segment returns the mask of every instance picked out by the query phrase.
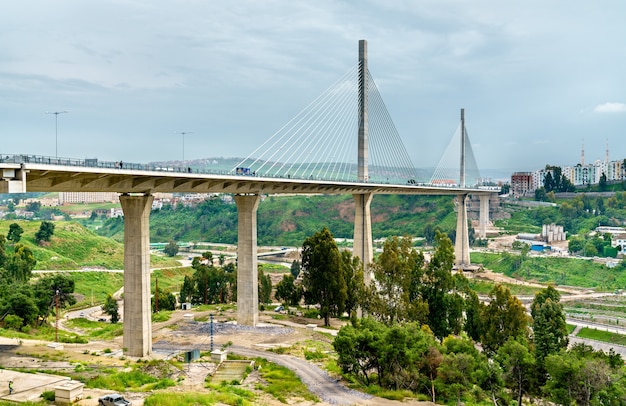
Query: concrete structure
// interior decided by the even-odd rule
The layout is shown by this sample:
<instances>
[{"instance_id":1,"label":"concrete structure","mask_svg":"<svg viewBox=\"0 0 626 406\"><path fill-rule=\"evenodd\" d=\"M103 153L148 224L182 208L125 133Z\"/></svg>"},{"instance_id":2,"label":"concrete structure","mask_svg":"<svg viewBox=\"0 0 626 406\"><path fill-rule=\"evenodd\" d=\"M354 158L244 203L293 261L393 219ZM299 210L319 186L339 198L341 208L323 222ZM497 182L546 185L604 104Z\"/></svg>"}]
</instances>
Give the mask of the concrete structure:
<instances>
[{"instance_id":1,"label":"concrete structure","mask_svg":"<svg viewBox=\"0 0 626 406\"><path fill-rule=\"evenodd\" d=\"M489 205L490 195L480 195L479 198L480 202L479 217L479 228L478 237L484 240L487 236L487 226L489 222Z\"/></svg>"},{"instance_id":2,"label":"concrete structure","mask_svg":"<svg viewBox=\"0 0 626 406\"><path fill-rule=\"evenodd\" d=\"M124 213L124 298L123 321L123 347L128 355L138 357L143 357L152 353L151 308L150 273L149 218L153 196L149 195L132 196L124 193L119 199Z\"/></svg>"},{"instance_id":3,"label":"concrete structure","mask_svg":"<svg viewBox=\"0 0 626 406\"><path fill-rule=\"evenodd\" d=\"M560 241L566 241L566 234L564 231L563 226L558 226L554 224L550 224L548 225L544 224L542 228L542 232L541 236L544 242L550 243Z\"/></svg>"},{"instance_id":4,"label":"concrete structure","mask_svg":"<svg viewBox=\"0 0 626 406\"><path fill-rule=\"evenodd\" d=\"M468 268L470 264L469 245L469 235L467 209L467 200L468 194L459 194L457 197L457 220L455 244L455 264L458 269ZM465 188L465 175L466 137L464 109L461 109L461 130L460 134L461 138L460 161L460 187ZM481 199L481 205L486 204L486 210L481 207L481 218L484 211L488 214L489 210L488 205L488 199L484 203ZM484 219L482 221L488 221Z\"/></svg>"},{"instance_id":5,"label":"concrete structure","mask_svg":"<svg viewBox=\"0 0 626 406\"><path fill-rule=\"evenodd\" d=\"M112 192L60 192L58 196L58 203L61 205L65 204L100 203L106 202L115 203L118 201L118 193Z\"/></svg>"},{"instance_id":6,"label":"concrete structure","mask_svg":"<svg viewBox=\"0 0 626 406\"><path fill-rule=\"evenodd\" d=\"M516 172L511 175L510 194L515 197L524 197L529 195L537 188L533 184L533 174L529 172Z\"/></svg>"},{"instance_id":7,"label":"concrete structure","mask_svg":"<svg viewBox=\"0 0 626 406\"><path fill-rule=\"evenodd\" d=\"M72 380L63 383L55 387L55 404L59 405L72 404L77 402L83 399L83 394L84 384L81 382Z\"/></svg>"},{"instance_id":8,"label":"concrete structure","mask_svg":"<svg viewBox=\"0 0 626 406\"><path fill-rule=\"evenodd\" d=\"M359 40L359 86L358 90L359 106L358 151L358 157L357 161L358 165L358 180L364 182L368 182L368 93L367 42L364 40ZM369 193L367 194L354 194L355 206L355 213L353 254L361 259L364 266L364 281L367 286L371 280L371 275L368 268L373 259L373 247L371 231L371 218L370 205L374 194Z\"/></svg>"},{"instance_id":9,"label":"concrete structure","mask_svg":"<svg viewBox=\"0 0 626 406\"><path fill-rule=\"evenodd\" d=\"M467 194L459 194L457 197L457 220L455 244L455 264L458 270L468 267L470 265L469 242L468 217L467 214Z\"/></svg>"},{"instance_id":10,"label":"concrete structure","mask_svg":"<svg viewBox=\"0 0 626 406\"><path fill-rule=\"evenodd\" d=\"M360 258L364 265L364 282L367 286L371 281L371 274L368 269L370 264L373 260L373 245L371 227L371 219L370 206L373 196L370 192L366 194L357 194L353 195L355 202L355 209L356 207L354 226L354 232L353 255Z\"/></svg>"},{"instance_id":11,"label":"concrete structure","mask_svg":"<svg viewBox=\"0 0 626 406\"><path fill-rule=\"evenodd\" d=\"M237 283L237 319L239 324L254 326L258 323L258 280L257 257L257 210L260 199L259 195L252 194L250 195L235 195L235 201L237 205L238 214Z\"/></svg>"}]
</instances>

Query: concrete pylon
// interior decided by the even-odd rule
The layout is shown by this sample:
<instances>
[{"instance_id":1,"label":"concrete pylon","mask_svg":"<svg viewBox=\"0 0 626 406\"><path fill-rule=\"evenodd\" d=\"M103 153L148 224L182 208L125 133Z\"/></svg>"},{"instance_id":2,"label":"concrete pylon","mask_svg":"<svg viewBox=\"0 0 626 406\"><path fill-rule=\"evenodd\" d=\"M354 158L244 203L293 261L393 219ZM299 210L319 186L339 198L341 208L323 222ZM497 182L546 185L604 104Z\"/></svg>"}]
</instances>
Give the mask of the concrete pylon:
<instances>
[{"instance_id":1,"label":"concrete pylon","mask_svg":"<svg viewBox=\"0 0 626 406\"><path fill-rule=\"evenodd\" d=\"M359 40L359 67L358 106L359 110L358 143L358 152L357 171L358 181L363 182L367 182L369 177L368 172L368 161L369 157L368 148L368 93L367 40Z\"/></svg>"},{"instance_id":2,"label":"concrete pylon","mask_svg":"<svg viewBox=\"0 0 626 406\"><path fill-rule=\"evenodd\" d=\"M371 280L371 275L368 268L369 264L373 261L373 249L371 225L371 219L370 206L373 196L372 192L365 194L353 194L355 202L354 238L353 247L353 255L360 258L364 267L364 282L366 286L370 284Z\"/></svg>"},{"instance_id":3,"label":"concrete pylon","mask_svg":"<svg viewBox=\"0 0 626 406\"><path fill-rule=\"evenodd\" d=\"M479 210L479 238L484 239L486 238L486 229L489 222L489 205L490 195L480 195L479 198L480 203Z\"/></svg>"},{"instance_id":4,"label":"concrete pylon","mask_svg":"<svg viewBox=\"0 0 626 406\"><path fill-rule=\"evenodd\" d=\"M237 320L238 324L250 326L255 326L258 322L258 280L257 257L257 210L260 199L260 195L236 195L234 196L238 211L238 241L237 256L238 260L237 267Z\"/></svg>"},{"instance_id":5,"label":"concrete pylon","mask_svg":"<svg viewBox=\"0 0 626 406\"><path fill-rule=\"evenodd\" d=\"M457 221L455 245L455 265L459 268L464 268L470 265L469 242L469 238L467 210L467 194L461 194L457 196L458 204Z\"/></svg>"},{"instance_id":6,"label":"concrete pylon","mask_svg":"<svg viewBox=\"0 0 626 406\"><path fill-rule=\"evenodd\" d=\"M124 215L124 298L123 321L123 346L127 355L137 357L144 357L152 354L151 307L150 276L150 260L149 217L153 199L152 195L134 196L124 194L119 197Z\"/></svg>"}]
</instances>

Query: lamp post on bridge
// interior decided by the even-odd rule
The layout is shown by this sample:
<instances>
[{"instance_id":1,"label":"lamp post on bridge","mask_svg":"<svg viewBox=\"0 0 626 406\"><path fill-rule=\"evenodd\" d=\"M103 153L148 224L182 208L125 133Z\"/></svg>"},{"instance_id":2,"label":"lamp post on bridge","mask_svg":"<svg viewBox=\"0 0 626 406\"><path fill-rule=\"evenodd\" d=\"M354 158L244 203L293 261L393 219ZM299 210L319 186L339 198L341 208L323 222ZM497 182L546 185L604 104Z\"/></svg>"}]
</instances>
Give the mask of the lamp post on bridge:
<instances>
[{"instance_id":1,"label":"lamp post on bridge","mask_svg":"<svg viewBox=\"0 0 626 406\"><path fill-rule=\"evenodd\" d=\"M68 111L64 110L65 111L46 112L46 114L54 114L55 116L55 157L58 158L58 115L61 114L65 113L69 113Z\"/></svg>"},{"instance_id":2,"label":"lamp post on bridge","mask_svg":"<svg viewBox=\"0 0 626 406\"><path fill-rule=\"evenodd\" d=\"M185 167L185 135L188 134L192 134L192 132L177 132L177 134L181 134L182 136L182 166Z\"/></svg>"}]
</instances>

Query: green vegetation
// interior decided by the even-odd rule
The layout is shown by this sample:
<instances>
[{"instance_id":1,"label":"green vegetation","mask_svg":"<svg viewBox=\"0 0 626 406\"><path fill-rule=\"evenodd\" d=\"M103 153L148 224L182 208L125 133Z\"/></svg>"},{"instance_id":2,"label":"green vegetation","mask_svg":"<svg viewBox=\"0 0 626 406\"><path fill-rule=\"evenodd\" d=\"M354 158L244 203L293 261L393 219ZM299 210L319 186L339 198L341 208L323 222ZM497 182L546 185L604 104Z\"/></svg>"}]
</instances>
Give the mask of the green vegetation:
<instances>
[{"instance_id":1,"label":"green vegetation","mask_svg":"<svg viewBox=\"0 0 626 406\"><path fill-rule=\"evenodd\" d=\"M173 370L178 368L167 362L163 361L149 361L149 362L135 364L130 371L125 370L117 371L112 370L93 376L88 372L73 375L72 378L83 382L87 388L102 388L120 392L125 391L148 391L175 386L175 382L171 379L167 377Z\"/></svg>"},{"instance_id":2,"label":"green vegetation","mask_svg":"<svg viewBox=\"0 0 626 406\"><path fill-rule=\"evenodd\" d=\"M84 308L99 303L104 303L108 294L112 294L119 290L123 285L123 274L115 272L74 272L70 274L75 283L75 289L79 296L75 308Z\"/></svg>"},{"instance_id":3,"label":"green vegetation","mask_svg":"<svg viewBox=\"0 0 626 406\"><path fill-rule=\"evenodd\" d=\"M607 291L626 287L626 270L620 267L609 268L604 265L588 260L569 258L547 257L543 258L531 257L524 259L519 255L506 253L496 254L471 252L471 263L481 263L486 268L511 277L527 280L532 280L547 284L586 287Z\"/></svg>"},{"instance_id":4,"label":"green vegetation","mask_svg":"<svg viewBox=\"0 0 626 406\"><path fill-rule=\"evenodd\" d=\"M42 223L35 221L21 221L20 226L24 230L21 236L20 243L31 250L37 263L34 269L61 270L73 270L88 267L110 269L123 269L123 244L97 235L77 223L69 222L54 222L54 232L49 241L41 244L35 243L35 235L39 230ZM151 262L152 267L171 266L179 266L179 262L152 255ZM12 222L6 221L0 221L0 234L6 235Z\"/></svg>"},{"instance_id":5,"label":"green vegetation","mask_svg":"<svg viewBox=\"0 0 626 406\"><path fill-rule=\"evenodd\" d=\"M287 399L296 397L315 402L320 401L317 397L309 392L305 385L300 380L293 371L270 362L263 358L256 358L255 362L260 369L260 375L265 384L258 384L257 388L271 395L282 402L287 404Z\"/></svg>"},{"instance_id":6,"label":"green vegetation","mask_svg":"<svg viewBox=\"0 0 626 406\"><path fill-rule=\"evenodd\" d=\"M620 334L607 331L598 330L593 328L583 327L577 335L577 337L591 339L605 342L623 346L626 346L626 336Z\"/></svg>"},{"instance_id":7,"label":"green vegetation","mask_svg":"<svg viewBox=\"0 0 626 406\"><path fill-rule=\"evenodd\" d=\"M253 394L240 388L225 385L212 387L213 391L210 393L178 392L174 393L166 392L153 393L145 399L143 404L146 406L185 406L208 405L217 405L248 406L253 404Z\"/></svg>"},{"instance_id":8,"label":"green vegetation","mask_svg":"<svg viewBox=\"0 0 626 406\"><path fill-rule=\"evenodd\" d=\"M279 197L271 196L260 203L258 211L258 240L260 245L275 245L300 246L306 238L325 226L338 238L353 238L354 202L352 196L326 196L301 196ZM235 203L225 203L217 197L204 202L193 208L164 206L161 210L153 211L150 218L151 230L151 242L181 241L210 241L226 243L237 243L237 213ZM373 234L378 238L407 235L422 235L426 225L438 226L447 233L455 229L456 223L453 199L445 196L416 196L382 195L374 197L371 205ZM123 230L123 219L115 218L106 221L103 227L98 230L98 234L121 241Z\"/></svg>"}]
</instances>

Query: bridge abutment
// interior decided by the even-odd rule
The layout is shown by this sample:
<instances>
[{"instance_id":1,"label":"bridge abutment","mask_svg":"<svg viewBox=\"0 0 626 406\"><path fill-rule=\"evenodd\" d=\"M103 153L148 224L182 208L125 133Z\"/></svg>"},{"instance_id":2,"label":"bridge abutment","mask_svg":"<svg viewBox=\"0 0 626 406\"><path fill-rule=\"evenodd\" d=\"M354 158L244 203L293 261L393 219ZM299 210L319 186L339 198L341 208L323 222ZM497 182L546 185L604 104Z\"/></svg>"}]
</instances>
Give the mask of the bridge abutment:
<instances>
[{"instance_id":1,"label":"bridge abutment","mask_svg":"<svg viewBox=\"0 0 626 406\"><path fill-rule=\"evenodd\" d=\"M259 195L250 194L252 195L235 195L235 200L238 212L238 234L237 263L237 322L242 325L255 326L258 322L258 285L257 252L257 210L260 199Z\"/></svg>"},{"instance_id":2,"label":"bridge abutment","mask_svg":"<svg viewBox=\"0 0 626 406\"><path fill-rule=\"evenodd\" d=\"M469 242L468 220L467 211L467 194L457 194L458 205L457 220L455 244L455 264L457 268L464 268L470 265Z\"/></svg>"},{"instance_id":3,"label":"bridge abutment","mask_svg":"<svg viewBox=\"0 0 626 406\"><path fill-rule=\"evenodd\" d=\"M371 280L371 275L369 271L369 265L373 260L373 249L371 223L371 216L370 207L373 196L372 192L365 194L354 194L353 197L355 201L354 239L353 246L353 255L357 256L361 259L364 269L364 282L366 286L370 284Z\"/></svg>"},{"instance_id":4,"label":"bridge abutment","mask_svg":"<svg viewBox=\"0 0 626 406\"><path fill-rule=\"evenodd\" d=\"M153 197L152 195L134 196L124 194L119 197L124 215L124 297L123 320L123 347L127 355L137 357L144 357L150 355L152 351L150 270L149 219Z\"/></svg>"}]
</instances>

